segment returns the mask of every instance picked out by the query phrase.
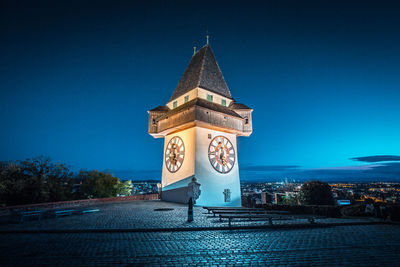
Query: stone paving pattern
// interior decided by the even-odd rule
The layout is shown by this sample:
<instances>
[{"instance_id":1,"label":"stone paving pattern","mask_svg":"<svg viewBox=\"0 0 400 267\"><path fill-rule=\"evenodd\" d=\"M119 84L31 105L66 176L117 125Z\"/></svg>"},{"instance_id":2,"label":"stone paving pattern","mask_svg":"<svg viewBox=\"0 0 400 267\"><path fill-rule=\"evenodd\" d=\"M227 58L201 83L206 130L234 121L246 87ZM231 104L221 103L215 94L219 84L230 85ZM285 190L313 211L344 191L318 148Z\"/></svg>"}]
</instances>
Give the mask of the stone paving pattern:
<instances>
[{"instance_id":1,"label":"stone paving pattern","mask_svg":"<svg viewBox=\"0 0 400 267\"><path fill-rule=\"evenodd\" d=\"M36 265L59 266L111 266L116 265L145 266L177 266L222 265L229 266L234 265L287 266L400 266L400 228L395 225L353 225L322 228L300 229L242 230L192 231L177 232L115 233L83 233L29 234L1 234L0 249L0 258L1 266L29 266Z\"/></svg>"},{"instance_id":2,"label":"stone paving pattern","mask_svg":"<svg viewBox=\"0 0 400 267\"><path fill-rule=\"evenodd\" d=\"M233 265L286 266L400 266L400 226L388 224L363 225L366 219L320 219L316 221L326 227L296 228L303 220L278 221L282 224L288 224L289 228L269 228L254 230L210 230L192 231L194 227L227 226L226 222L221 223L201 208L195 207L195 222L186 224L187 206L157 201L139 201L127 203L111 203L90 207L101 209L98 213L46 219L39 221L30 221L18 224L0 224L0 266L120 266L192 266ZM109 232L105 231L91 232L85 230L100 229L125 229L125 232ZM243 226L266 222L257 222L239 221L235 225ZM16 230L38 230L32 233L10 232ZM158 208L173 208L173 211L153 211ZM153 228L165 228L163 232L158 232ZM59 229L58 233L45 232L54 229ZM147 231L133 232L134 229L147 229ZM184 228L185 231L176 231L172 228ZM352 221L355 225L342 225ZM328 226L333 222L340 226ZM73 230L82 230L82 232L73 232Z\"/></svg>"},{"instance_id":3,"label":"stone paving pattern","mask_svg":"<svg viewBox=\"0 0 400 267\"><path fill-rule=\"evenodd\" d=\"M59 230L94 229L133 229L138 228L142 229L165 228L185 228L208 227L225 227L229 225L226 219L221 223L217 217L214 217L201 207L194 207L194 222L187 224L187 205L172 203L153 200L155 201L140 201L100 204L94 206L86 207L86 209L99 209L99 212L86 214L44 219L40 221L36 220L26 221L22 223L4 224L0 224L0 231L15 230L51 230L55 229ZM315 221L320 224L333 223L353 223L373 221L375 219L347 219L323 218ZM267 221L257 221L239 220L237 219L232 222L232 226L261 225L266 225ZM274 225L291 224L308 224L307 219L296 219L294 220L278 220L274 221ZM153 211L159 208L171 208L174 210L166 211Z\"/></svg>"}]
</instances>

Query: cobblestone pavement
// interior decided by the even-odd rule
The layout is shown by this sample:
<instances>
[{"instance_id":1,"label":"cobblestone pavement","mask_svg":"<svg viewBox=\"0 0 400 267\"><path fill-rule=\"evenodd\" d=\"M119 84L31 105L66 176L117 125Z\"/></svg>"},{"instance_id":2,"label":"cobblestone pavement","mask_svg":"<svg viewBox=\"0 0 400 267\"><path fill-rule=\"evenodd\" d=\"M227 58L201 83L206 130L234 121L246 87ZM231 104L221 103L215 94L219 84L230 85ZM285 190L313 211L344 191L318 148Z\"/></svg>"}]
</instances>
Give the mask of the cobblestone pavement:
<instances>
[{"instance_id":1,"label":"cobblestone pavement","mask_svg":"<svg viewBox=\"0 0 400 267\"><path fill-rule=\"evenodd\" d=\"M5 223L0 225L0 231L25 230L68 230L91 229L139 229L170 228L221 227L225 227L228 225L227 221L220 222L218 218L214 217L205 210L200 207L194 207L195 222L187 223L187 205L158 201L133 201L131 202L113 203L101 204L85 208L96 208L101 210L96 213L92 213L54 218L47 218L40 221L34 220L16 224ZM320 224L343 223L360 223L374 221L373 219L346 219L322 218L315 221ZM299 218L292 220L278 220L274 221L274 225L287 225L308 224L308 220ZM260 221L236 220L231 224L234 226L259 225L265 225L266 221ZM162 209L169 208L174 210L162 211L155 211L155 209Z\"/></svg>"},{"instance_id":2,"label":"cobblestone pavement","mask_svg":"<svg viewBox=\"0 0 400 267\"><path fill-rule=\"evenodd\" d=\"M132 232L118 233L66 233L0 234L0 258L1 266L30 266L34 265L59 266L99 266L122 265L176 266L189 265L251 265L274 266L282 265L299 266L344 266L400 266L400 227L395 225L354 225L321 228L299 229L236 230L165 232L156 232L136 233Z\"/></svg>"}]
</instances>

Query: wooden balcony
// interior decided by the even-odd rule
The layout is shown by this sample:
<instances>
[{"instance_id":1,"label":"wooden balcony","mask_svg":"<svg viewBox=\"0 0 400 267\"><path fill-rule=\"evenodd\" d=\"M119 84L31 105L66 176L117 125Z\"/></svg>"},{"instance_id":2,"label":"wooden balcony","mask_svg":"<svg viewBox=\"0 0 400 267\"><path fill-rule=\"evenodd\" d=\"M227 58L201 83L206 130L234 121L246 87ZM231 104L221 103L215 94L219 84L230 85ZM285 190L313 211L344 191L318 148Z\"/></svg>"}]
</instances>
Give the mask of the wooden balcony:
<instances>
[{"instance_id":1,"label":"wooden balcony","mask_svg":"<svg viewBox=\"0 0 400 267\"><path fill-rule=\"evenodd\" d=\"M188 103L178 108L162 114L149 112L149 134L156 138L161 138L168 134L186 129L191 127L198 126L215 130L227 132L235 134L239 136L248 136L252 133L251 118L244 118L235 112L225 107L219 107L215 108L213 103L199 103L198 100L191 103Z\"/></svg>"}]
</instances>

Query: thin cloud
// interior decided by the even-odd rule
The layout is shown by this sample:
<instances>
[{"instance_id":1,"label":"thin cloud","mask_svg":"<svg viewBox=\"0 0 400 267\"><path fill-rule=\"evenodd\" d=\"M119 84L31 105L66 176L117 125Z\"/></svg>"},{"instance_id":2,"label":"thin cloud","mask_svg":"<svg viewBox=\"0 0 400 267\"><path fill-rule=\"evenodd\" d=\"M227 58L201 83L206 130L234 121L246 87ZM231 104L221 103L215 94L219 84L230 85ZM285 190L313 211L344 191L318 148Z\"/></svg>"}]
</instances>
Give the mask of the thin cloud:
<instances>
[{"instance_id":1,"label":"thin cloud","mask_svg":"<svg viewBox=\"0 0 400 267\"><path fill-rule=\"evenodd\" d=\"M301 181L316 179L333 182L338 181L400 181L400 162L384 162L360 166L348 166L327 168L305 169L299 167L295 165L288 165L278 166L281 168L274 168L274 166L249 166L241 168L241 177L243 181L280 181L285 178L289 178Z\"/></svg>"},{"instance_id":2,"label":"thin cloud","mask_svg":"<svg viewBox=\"0 0 400 267\"><path fill-rule=\"evenodd\" d=\"M400 178L400 163L394 162L396 163L385 163L370 165L363 166L363 168L351 168L347 167L339 168L315 169L309 169L295 174L297 177L318 179L352 181L382 180L398 181Z\"/></svg>"},{"instance_id":3,"label":"thin cloud","mask_svg":"<svg viewBox=\"0 0 400 267\"><path fill-rule=\"evenodd\" d=\"M392 163L385 163L374 167L364 172L367 173L372 173L384 176L389 175L396 177L399 179L400 179L400 163L396 162Z\"/></svg>"},{"instance_id":4,"label":"thin cloud","mask_svg":"<svg viewBox=\"0 0 400 267\"><path fill-rule=\"evenodd\" d=\"M356 161L372 163L373 162L393 161L400 161L400 156L388 155L375 155L377 156L372 156L360 157L350 158L351 160Z\"/></svg>"},{"instance_id":5,"label":"thin cloud","mask_svg":"<svg viewBox=\"0 0 400 267\"><path fill-rule=\"evenodd\" d=\"M295 170L301 167L302 166L294 165L247 165L249 166L245 166L241 167L241 170L250 171L263 171L267 172L272 171L288 171Z\"/></svg>"}]
</instances>

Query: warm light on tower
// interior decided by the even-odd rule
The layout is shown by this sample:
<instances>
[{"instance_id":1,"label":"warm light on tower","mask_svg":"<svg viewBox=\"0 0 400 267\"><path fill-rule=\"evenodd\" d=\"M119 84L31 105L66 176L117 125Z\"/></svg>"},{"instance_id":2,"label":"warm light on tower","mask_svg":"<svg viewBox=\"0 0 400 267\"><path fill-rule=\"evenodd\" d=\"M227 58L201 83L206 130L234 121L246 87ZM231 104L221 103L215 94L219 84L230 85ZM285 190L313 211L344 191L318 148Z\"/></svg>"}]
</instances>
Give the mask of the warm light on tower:
<instances>
[{"instance_id":1,"label":"warm light on tower","mask_svg":"<svg viewBox=\"0 0 400 267\"><path fill-rule=\"evenodd\" d=\"M164 147L164 155L162 175L162 199L168 201L187 203L187 186L194 176L201 185L201 195L195 204L205 206L241 206L241 198L236 136L249 136L252 132L252 109L243 104L236 103L232 96L208 43L194 54L178 85L166 105L158 107L149 111L149 121L148 130L149 134L156 138L165 138Z\"/></svg>"}]
</instances>

